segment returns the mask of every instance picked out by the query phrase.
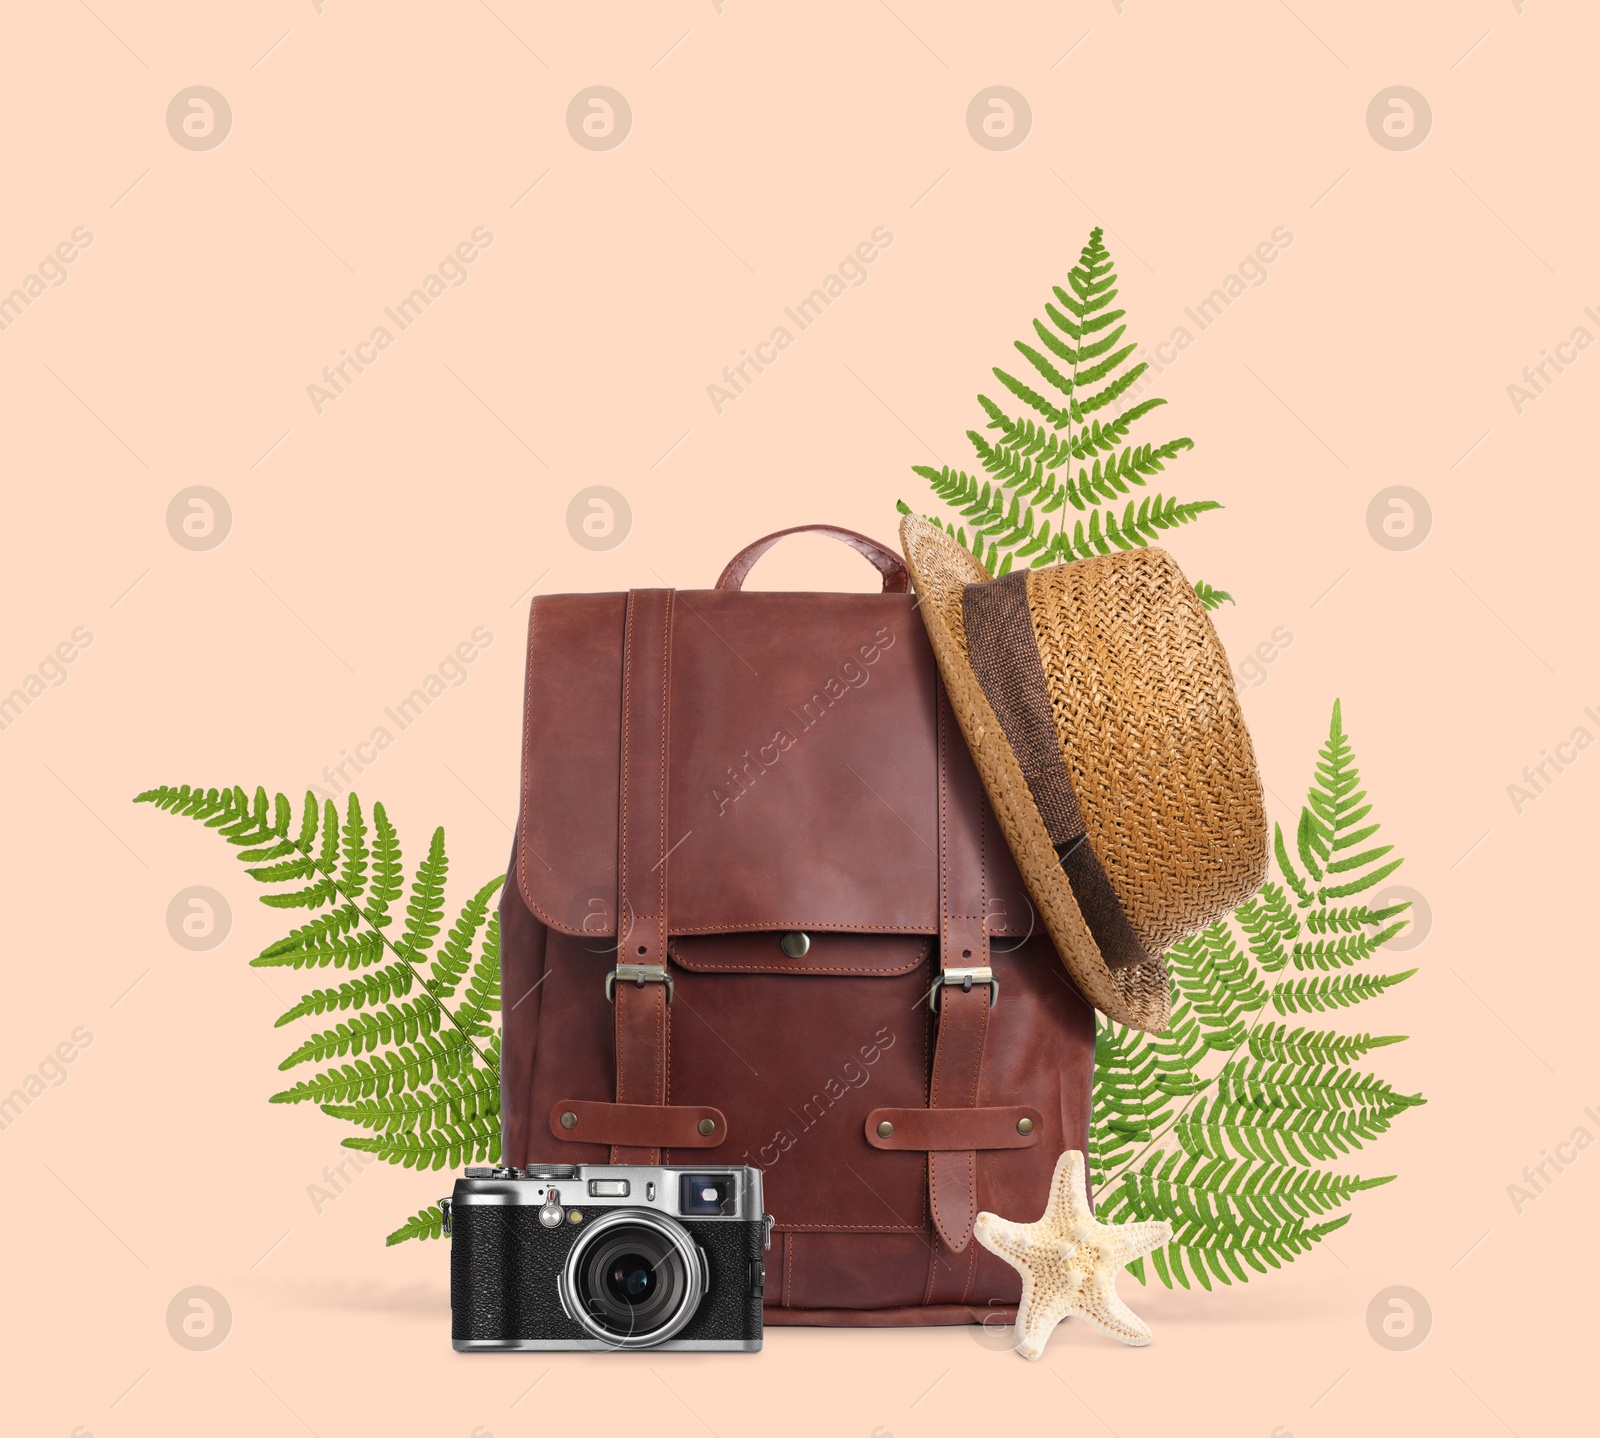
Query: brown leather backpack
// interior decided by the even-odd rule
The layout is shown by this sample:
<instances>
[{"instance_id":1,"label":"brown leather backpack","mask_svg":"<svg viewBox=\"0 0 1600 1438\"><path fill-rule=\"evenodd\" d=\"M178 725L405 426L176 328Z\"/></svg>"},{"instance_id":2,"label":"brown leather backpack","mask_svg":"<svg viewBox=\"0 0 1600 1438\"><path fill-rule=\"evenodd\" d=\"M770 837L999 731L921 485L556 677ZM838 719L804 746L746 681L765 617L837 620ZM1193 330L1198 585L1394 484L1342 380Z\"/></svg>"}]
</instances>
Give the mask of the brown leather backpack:
<instances>
[{"instance_id":1,"label":"brown leather backpack","mask_svg":"<svg viewBox=\"0 0 1600 1438\"><path fill-rule=\"evenodd\" d=\"M884 574L882 594L741 593L742 580L778 534L742 550L711 589L538 597L530 615L519 827L501 907L504 1022L502 1069L504 1162L746 1163L763 1169L766 1206L776 1219L765 1298L768 1323L890 1325L1011 1319L1020 1291L1017 1273L971 1240L979 1209L1028 1220L1043 1212L1052 1168L1063 1148L1087 1148L1095 1021L1039 927L946 701L901 557L864 536L828 526L804 526L851 544Z\"/></svg>"}]
</instances>

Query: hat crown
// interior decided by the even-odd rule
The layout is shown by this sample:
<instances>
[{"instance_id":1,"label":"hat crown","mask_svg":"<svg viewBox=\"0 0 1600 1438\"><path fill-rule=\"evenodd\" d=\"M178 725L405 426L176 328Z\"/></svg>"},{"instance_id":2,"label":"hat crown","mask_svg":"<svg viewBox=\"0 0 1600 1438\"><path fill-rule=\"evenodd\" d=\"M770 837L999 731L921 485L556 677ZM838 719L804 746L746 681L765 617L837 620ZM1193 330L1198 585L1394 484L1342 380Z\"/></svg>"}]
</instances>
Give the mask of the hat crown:
<instances>
[{"instance_id":1,"label":"hat crown","mask_svg":"<svg viewBox=\"0 0 1600 1438\"><path fill-rule=\"evenodd\" d=\"M1057 733L1091 841L1141 942L1154 954L1225 914L1258 888L1265 870L1266 824L1259 774L1228 663L1209 616L1176 562L1163 550L1147 547L1034 570L1028 576L1029 607Z\"/></svg>"},{"instance_id":2,"label":"hat crown","mask_svg":"<svg viewBox=\"0 0 1600 1438\"><path fill-rule=\"evenodd\" d=\"M1159 1033L1170 1009L1169 981L1159 955L1174 942L1225 915L1258 888L1266 867L1266 824L1259 774L1225 654L1206 610L1173 558L1160 549L1134 549L1026 571L996 583L965 548L926 520L906 515L901 538L940 671L993 807L1056 948L1087 998L1114 1019ZM1085 843L1060 843L1061 831L1076 810ZM1017 615L1017 581L1026 585L1026 626ZM1061 803L1060 787L1070 781L1072 804ZM1012 612L995 603L1003 586Z\"/></svg>"}]
</instances>

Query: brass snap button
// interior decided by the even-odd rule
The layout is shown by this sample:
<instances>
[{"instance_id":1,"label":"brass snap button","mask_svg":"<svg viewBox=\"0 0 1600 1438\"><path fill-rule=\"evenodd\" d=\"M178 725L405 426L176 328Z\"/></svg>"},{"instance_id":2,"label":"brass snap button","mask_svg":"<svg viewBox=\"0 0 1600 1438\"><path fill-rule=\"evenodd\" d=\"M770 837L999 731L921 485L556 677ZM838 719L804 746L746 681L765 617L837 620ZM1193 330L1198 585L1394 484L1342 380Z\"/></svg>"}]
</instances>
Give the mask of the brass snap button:
<instances>
[{"instance_id":1,"label":"brass snap button","mask_svg":"<svg viewBox=\"0 0 1600 1438\"><path fill-rule=\"evenodd\" d=\"M807 933L799 931L791 931L783 935L780 941L780 948L785 955L791 958L797 959L806 955L810 947L810 940Z\"/></svg>"},{"instance_id":2,"label":"brass snap button","mask_svg":"<svg viewBox=\"0 0 1600 1438\"><path fill-rule=\"evenodd\" d=\"M887 1138L893 1135L894 1131L894 1125L891 1121L883 1120L877 1126L877 1132L880 1137Z\"/></svg>"},{"instance_id":3,"label":"brass snap button","mask_svg":"<svg viewBox=\"0 0 1600 1438\"><path fill-rule=\"evenodd\" d=\"M699 1121L697 1127L699 1133L703 1136L709 1136L715 1132L716 1126L715 1121L708 1117Z\"/></svg>"},{"instance_id":4,"label":"brass snap button","mask_svg":"<svg viewBox=\"0 0 1600 1438\"><path fill-rule=\"evenodd\" d=\"M1016 1128L1018 1133L1022 1135L1029 1135L1033 1130L1034 1126L1033 1122L1030 1118L1024 1117L1017 1122Z\"/></svg>"},{"instance_id":5,"label":"brass snap button","mask_svg":"<svg viewBox=\"0 0 1600 1438\"><path fill-rule=\"evenodd\" d=\"M574 1128L578 1122L578 1118L575 1112L569 1111L561 1113L560 1122L563 1128L570 1130Z\"/></svg>"}]
</instances>

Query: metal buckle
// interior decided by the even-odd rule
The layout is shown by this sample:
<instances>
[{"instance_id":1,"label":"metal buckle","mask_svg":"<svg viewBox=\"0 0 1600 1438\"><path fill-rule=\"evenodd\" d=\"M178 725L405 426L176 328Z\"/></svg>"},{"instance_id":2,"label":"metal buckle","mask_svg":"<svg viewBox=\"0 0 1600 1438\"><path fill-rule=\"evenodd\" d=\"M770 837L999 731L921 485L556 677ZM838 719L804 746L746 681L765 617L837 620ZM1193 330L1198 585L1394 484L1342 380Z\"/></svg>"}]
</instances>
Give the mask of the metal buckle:
<instances>
[{"instance_id":1,"label":"metal buckle","mask_svg":"<svg viewBox=\"0 0 1600 1438\"><path fill-rule=\"evenodd\" d=\"M937 1012L939 1007L938 998L941 989L946 986L959 985L964 992L969 992L975 982L988 984L990 992L990 1012L998 1008L999 982L989 966L975 967L955 967L943 969L929 991L928 1000L932 1011Z\"/></svg>"},{"instance_id":2,"label":"metal buckle","mask_svg":"<svg viewBox=\"0 0 1600 1438\"><path fill-rule=\"evenodd\" d=\"M646 982L660 982L665 984L669 1004L674 996L674 981L664 965L652 965L619 963L614 970L607 973L605 979L605 994L608 1002L614 1002L614 987L617 982L631 982L642 989Z\"/></svg>"}]
</instances>

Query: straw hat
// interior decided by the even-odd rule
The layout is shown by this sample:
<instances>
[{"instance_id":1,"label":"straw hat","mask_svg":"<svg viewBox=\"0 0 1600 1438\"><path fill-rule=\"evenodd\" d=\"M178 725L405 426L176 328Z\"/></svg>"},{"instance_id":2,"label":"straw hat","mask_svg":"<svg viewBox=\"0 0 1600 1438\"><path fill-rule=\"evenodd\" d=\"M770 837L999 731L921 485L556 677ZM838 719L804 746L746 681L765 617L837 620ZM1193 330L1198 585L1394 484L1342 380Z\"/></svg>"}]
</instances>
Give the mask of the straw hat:
<instances>
[{"instance_id":1,"label":"straw hat","mask_svg":"<svg viewBox=\"0 0 1600 1438\"><path fill-rule=\"evenodd\" d=\"M968 551L926 520L906 514L900 535L943 681L1003 832L1059 954L1082 993L1112 1019L1151 1033L1164 1031L1170 1016L1169 981L1162 955L1171 944L1227 913L1259 887L1266 867L1266 826L1260 780L1224 651L1190 583L1167 553L1150 547L991 577Z\"/></svg>"}]
</instances>

